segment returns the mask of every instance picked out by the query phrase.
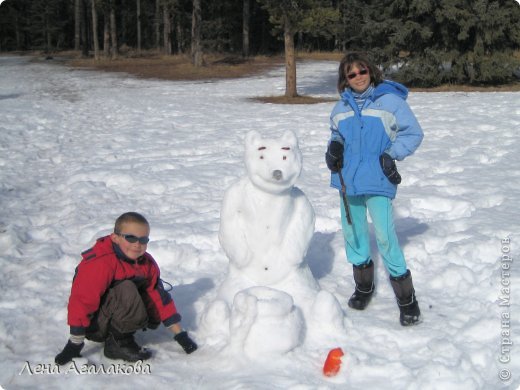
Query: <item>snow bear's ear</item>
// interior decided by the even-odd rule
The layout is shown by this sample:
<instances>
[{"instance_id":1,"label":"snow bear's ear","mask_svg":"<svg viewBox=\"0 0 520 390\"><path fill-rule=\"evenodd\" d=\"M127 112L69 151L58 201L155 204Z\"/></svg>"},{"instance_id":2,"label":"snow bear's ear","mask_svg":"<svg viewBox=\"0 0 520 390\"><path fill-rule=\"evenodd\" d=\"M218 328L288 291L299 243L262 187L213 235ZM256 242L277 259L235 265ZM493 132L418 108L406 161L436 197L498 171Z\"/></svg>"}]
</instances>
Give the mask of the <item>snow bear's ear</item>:
<instances>
[{"instance_id":1,"label":"snow bear's ear","mask_svg":"<svg viewBox=\"0 0 520 390\"><path fill-rule=\"evenodd\" d=\"M255 130L252 130L248 132L245 139L246 147L255 145L262 139L260 134L259 132Z\"/></svg>"},{"instance_id":2,"label":"snow bear's ear","mask_svg":"<svg viewBox=\"0 0 520 390\"><path fill-rule=\"evenodd\" d=\"M294 132L291 130L286 130L283 134L281 138L282 143L285 145L293 146L297 146L298 145L298 141L296 136Z\"/></svg>"}]
</instances>

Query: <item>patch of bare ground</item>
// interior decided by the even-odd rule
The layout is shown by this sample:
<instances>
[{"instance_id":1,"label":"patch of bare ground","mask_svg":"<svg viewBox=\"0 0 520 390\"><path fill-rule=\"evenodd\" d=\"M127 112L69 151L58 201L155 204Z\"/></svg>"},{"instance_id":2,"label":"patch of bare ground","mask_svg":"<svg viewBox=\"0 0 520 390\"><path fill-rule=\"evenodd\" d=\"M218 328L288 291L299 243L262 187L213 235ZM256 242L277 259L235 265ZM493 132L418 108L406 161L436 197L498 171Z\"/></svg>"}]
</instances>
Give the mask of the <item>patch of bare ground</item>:
<instances>
[{"instance_id":1,"label":"patch of bare ground","mask_svg":"<svg viewBox=\"0 0 520 390\"><path fill-rule=\"evenodd\" d=\"M410 91L415 92L516 92L520 91L520 82L515 82L505 85L483 86L459 85L454 85L450 84L442 85L437 87L425 88L410 88Z\"/></svg>"},{"instance_id":2,"label":"patch of bare ground","mask_svg":"<svg viewBox=\"0 0 520 390\"><path fill-rule=\"evenodd\" d=\"M249 99L251 100L260 102L264 103L279 104L314 104L328 102L333 102L339 100L336 98L320 97L316 97L303 95L299 95L295 97L278 96L256 97Z\"/></svg>"},{"instance_id":3,"label":"patch of bare ground","mask_svg":"<svg viewBox=\"0 0 520 390\"><path fill-rule=\"evenodd\" d=\"M69 66L112 72L123 72L137 77L178 81L183 80L209 80L246 77L258 74L283 64L283 58L279 56L274 57L260 56L245 58L238 56L225 56L209 55L205 56L203 66L197 67L192 64L189 57L184 55L174 55L170 56L160 55L145 55L147 56L113 59L72 59L68 61Z\"/></svg>"},{"instance_id":4,"label":"patch of bare ground","mask_svg":"<svg viewBox=\"0 0 520 390\"><path fill-rule=\"evenodd\" d=\"M72 51L47 54L40 52L17 52L16 55L31 55L38 60L54 59L73 67L112 72L123 72L141 78L171 80L212 80L247 77L263 73L277 67L284 65L284 55L268 56L257 56L245 58L238 55L224 54L204 54L204 65L200 67L192 66L189 55L175 55L167 56L154 51L143 51L140 56L130 50L121 54L119 58L114 60L105 58L98 60L91 58L82 58L80 53ZM410 88L410 92L520 92L520 81L511 84L491 86L476 86L448 84L432 88ZM260 96L251 99L260 102L274 104L311 104L335 101L336 98L305 96L299 96L290 98L285 96ZM340 52L297 52L297 61L330 61L339 62L344 54Z\"/></svg>"}]
</instances>

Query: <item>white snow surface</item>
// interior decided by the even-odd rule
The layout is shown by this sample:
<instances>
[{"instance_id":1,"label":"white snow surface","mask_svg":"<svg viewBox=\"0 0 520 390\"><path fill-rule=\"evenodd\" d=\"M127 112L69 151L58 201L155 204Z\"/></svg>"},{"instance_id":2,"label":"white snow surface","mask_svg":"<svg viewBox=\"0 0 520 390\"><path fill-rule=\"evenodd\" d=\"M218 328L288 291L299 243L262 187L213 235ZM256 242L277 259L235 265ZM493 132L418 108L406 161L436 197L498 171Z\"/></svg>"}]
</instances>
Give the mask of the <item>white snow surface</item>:
<instances>
[{"instance_id":1,"label":"white snow surface","mask_svg":"<svg viewBox=\"0 0 520 390\"><path fill-rule=\"evenodd\" d=\"M25 57L2 56L0 60L0 386L7 388L135 388L145 386L186 389L485 389L517 388L520 384L520 276L519 265L520 243L520 93L411 93L408 100L426 134L416 154L397 164L403 179L394 202L398 235L412 274L424 321L420 325L406 328L399 325L397 305L374 242L377 292L366 311L354 312L345 304L353 291L352 268L345 259L337 191L330 188L324 154L329 133L328 119L333 103L309 105L277 105L254 102L250 97L283 94L285 83L283 67L251 78L203 82L174 82L138 79L124 75L66 68L55 62L33 62ZM343 345L300 346L285 354L252 361L245 355L211 344L199 323L226 275L228 260L218 242L220 208L225 190L245 174L244 137L252 129L278 138L287 128L296 132L303 157L303 171L296 185L307 195L316 213L316 228L305 259L321 288L333 294L342 306L347 337ZM79 374L74 369L55 371L54 358L68 340L67 304L71 281L82 251L90 247L97 237L110 233L116 216L131 210L143 213L152 224L151 239L148 249L160 265L163 279L173 284L172 295L183 318L183 324L199 345L199 351L186 356L166 329L137 333L138 341L154 351L148 374ZM302 62L298 64L299 93L335 97L336 62ZM88 341L76 366L85 367L87 362L107 368L112 362L102 357L102 345ZM322 367L329 350L340 346L345 354L339 375L330 379L323 376ZM334 329L324 321L317 331L326 334ZM315 310L319 317L327 307ZM276 336L265 334L266 341Z\"/></svg>"}]
</instances>

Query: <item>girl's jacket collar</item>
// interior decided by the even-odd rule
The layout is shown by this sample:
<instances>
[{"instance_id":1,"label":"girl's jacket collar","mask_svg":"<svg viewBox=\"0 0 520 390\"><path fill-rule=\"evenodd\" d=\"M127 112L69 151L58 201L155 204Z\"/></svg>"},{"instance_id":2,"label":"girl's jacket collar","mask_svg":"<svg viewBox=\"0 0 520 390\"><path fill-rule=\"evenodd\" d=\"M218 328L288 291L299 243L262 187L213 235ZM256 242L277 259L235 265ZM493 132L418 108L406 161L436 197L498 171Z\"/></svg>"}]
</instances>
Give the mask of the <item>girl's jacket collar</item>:
<instances>
[{"instance_id":1,"label":"girl's jacket collar","mask_svg":"<svg viewBox=\"0 0 520 390\"><path fill-rule=\"evenodd\" d=\"M408 89L403 85L397 82L389 80L385 80L376 86L372 95L369 99L373 101L382 96L386 94L392 94L397 96L404 100L406 100L408 96ZM341 95L343 101L349 101L354 98L350 89L346 89Z\"/></svg>"}]
</instances>

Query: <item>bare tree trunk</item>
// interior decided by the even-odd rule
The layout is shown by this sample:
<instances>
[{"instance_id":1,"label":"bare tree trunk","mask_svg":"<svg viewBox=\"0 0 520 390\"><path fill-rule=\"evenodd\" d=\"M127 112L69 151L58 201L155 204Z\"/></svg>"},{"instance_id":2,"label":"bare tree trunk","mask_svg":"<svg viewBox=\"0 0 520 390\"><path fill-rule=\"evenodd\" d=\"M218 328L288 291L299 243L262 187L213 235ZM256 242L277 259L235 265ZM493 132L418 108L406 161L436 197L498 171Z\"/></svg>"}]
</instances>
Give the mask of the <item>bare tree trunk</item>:
<instances>
[{"instance_id":1,"label":"bare tree trunk","mask_svg":"<svg viewBox=\"0 0 520 390\"><path fill-rule=\"evenodd\" d=\"M137 52L140 57L141 54L141 38L142 40L141 33L141 5L140 0L136 0L137 6L137 11L136 9L137 17Z\"/></svg>"},{"instance_id":2,"label":"bare tree trunk","mask_svg":"<svg viewBox=\"0 0 520 390\"><path fill-rule=\"evenodd\" d=\"M171 20L169 8L167 4L164 5L163 14L163 34L164 52L167 56L172 54L171 35Z\"/></svg>"},{"instance_id":3,"label":"bare tree trunk","mask_svg":"<svg viewBox=\"0 0 520 390\"><path fill-rule=\"evenodd\" d=\"M160 47L160 0L156 0L155 3L155 13L154 22L155 42L155 47L158 51Z\"/></svg>"},{"instance_id":4,"label":"bare tree trunk","mask_svg":"<svg viewBox=\"0 0 520 390\"><path fill-rule=\"evenodd\" d=\"M177 46L177 52L180 54L182 54L184 50L183 49L183 31L181 22L180 17L176 17L176 26Z\"/></svg>"},{"instance_id":5,"label":"bare tree trunk","mask_svg":"<svg viewBox=\"0 0 520 390\"><path fill-rule=\"evenodd\" d=\"M284 38L285 54L286 76L286 88L285 97L297 97L296 78L296 64L295 59L294 38L294 34L291 27L290 23L287 17L285 17L284 28Z\"/></svg>"},{"instance_id":6,"label":"bare tree trunk","mask_svg":"<svg viewBox=\"0 0 520 390\"><path fill-rule=\"evenodd\" d=\"M80 25L81 29L82 55L84 58L88 57L89 51L89 39L88 24L89 26L88 19L88 2L85 0L80 0L81 16L82 21Z\"/></svg>"},{"instance_id":7,"label":"bare tree trunk","mask_svg":"<svg viewBox=\"0 0 520 390\"><path fill-rule=\"evenodd\" d=\"M243 0L243 44L242 53L244 57L249 57L249 40L250 18L250 0Z\"/></svg>"},{"instance_id":8,"label":"bare tree trunk","mask_svg":"<svg viewBox=\"0 0 520 390\"><path fill-rule=\"evenodd\" d=\"M20 25L19 16L17 12L15 15L15 26L16 42L16 46L17 50L21 50L22 48L21 29Z\"/></svg>"},{"instance_id":9,"label":"bare tree trunk","mask_svg":"<svg viewBox=\"0 0 520 390\"><path fill-rule=\"evenodd\" d=\"M202 66L201 34L201 0L193 0L192 23L192 33L191 52L192 62L194 66L198 67Z\"/></svg>"},{"instance_id":10,"label":"bare tree trunk","mask_svg":"<svg viewBox=\"0 0 520 390\"><path fill-rule=\"evenodd\" d=\"M91 0L92 18L92 32L94 51L94 58L98 61L100 57L99 54L99 45L97 33L98 26L96 6L96 0Z\"/></svg>"},{"instance_id":11,"label":"bare tree trunk","mask_svg":"<svg viewBox=\"0 0 520 390\"><path fill-rule=\"evenodd\" d=\"M47 14L45 17L45 24L46 48L46 53L50 53L51 52L52 42L52 38L50 28L49 17Z\"/></svg>"},{"instance_id":12,"label":"bare tree trunk","mask_svg":"<svg viewBox=\"0 0 520 390\"><path fill-rule=\"evenodd\" d=\"M75 23L74 42L74 50L78 51L80 50L81 36L81 9L80 4L81 0L74 0L74 19Z\"/></svg>"},{"instance_id":13,"label":"bare tree trunk","mask_svg":"<svg viewBox=\"0 0 520 390\"><path fill-rule=\"evenodd\" d=\"M112 51L112 59L117 59L118 55L118 49L117 32L116 23L115 10L113 5L110 10L110 31L111 35Z\"/></svg>"},{"instance_id":14,"label":"bare tree trunk","mask_svg":"<svg viewBox=\"0 0 520 390\"><path fill-rule=\"evenodd\" d=\"M45 3L43 11L43 29L42 33L45 38L45 53L49 53L51 51L51 47L52 43L50 29L49 14L50 12L48 3Z\"/></svg>"},{"instance_id":15,"label":"bare tree trunk","mask_svg":"<svg viewBox=\"0 0 520 390\"><path fill-rule=\"evenodd\" d=\"M109 58L110 56L110 25L109 16L106 14L109 12L105 12L104 22L103 39L103 53L105 58Z\"/></svg>"}]
</instances>

